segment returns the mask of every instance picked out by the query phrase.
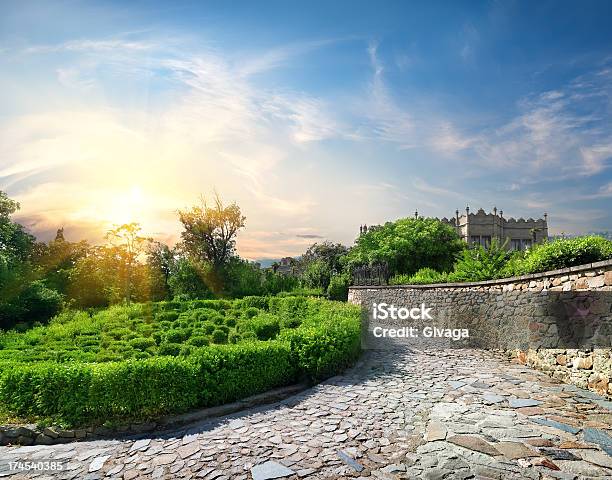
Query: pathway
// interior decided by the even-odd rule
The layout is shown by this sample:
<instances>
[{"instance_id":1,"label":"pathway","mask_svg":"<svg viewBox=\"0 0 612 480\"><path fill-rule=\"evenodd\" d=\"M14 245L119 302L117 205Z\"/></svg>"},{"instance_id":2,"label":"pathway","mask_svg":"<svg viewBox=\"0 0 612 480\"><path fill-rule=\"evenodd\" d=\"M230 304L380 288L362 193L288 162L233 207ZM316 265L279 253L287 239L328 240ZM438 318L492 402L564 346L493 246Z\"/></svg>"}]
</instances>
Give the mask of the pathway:
<instances>
[{"instance_id":1,"label":"pathway","mask_svg":"<svg viewBox=\"0 0 612 480\"><path fill-rule=\"evenodd\" d=\"M532 479L612 478L612 405L592 393L552 381L546 375L508 361L491 353L473 350L447 350L424 352L368 352L354 369L276 405L258 408L189 427L181 431L121 440L93 441L52 446L0 447L0 478L87 479L122 478L232 480L273 478L276 474L288 479L360 478L387 479L465 479L469 478ZM6 461L34 461L41 460L63 460L66 468L60 472L36 472L9 474Z\"/></svg>"}]
</instances>

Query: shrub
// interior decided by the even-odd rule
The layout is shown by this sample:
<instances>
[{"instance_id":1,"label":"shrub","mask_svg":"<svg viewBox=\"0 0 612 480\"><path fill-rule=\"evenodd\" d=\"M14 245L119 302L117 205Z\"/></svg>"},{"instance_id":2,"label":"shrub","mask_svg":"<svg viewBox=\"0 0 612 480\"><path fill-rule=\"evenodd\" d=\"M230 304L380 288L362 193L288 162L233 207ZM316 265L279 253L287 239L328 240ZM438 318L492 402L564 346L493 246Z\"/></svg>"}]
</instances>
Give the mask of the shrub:
<instances>
[{"instance_id":1,"label":"shrub","mask_svg":"<svg viewBox=\"0 0 612 480\"><path fill-rule=\"evenodd\" d=\"M162 343L159 347L158 351L160 356L179 356L181 349L181 345L177 343Z\"/></svg>"},{"instance_id":2,"label":"shrub","mask_svg":"<svg viewBox=\"0 0 612 480\"><path fill-rule=\"evenodd\" d=\"M598 236L585 236L568 239L558 239L554 241L536 245L526 252L523 258L516 258L514 263L503 272L508 275L520 275L558 269L601 261L612 258L612 241Z\"/></svg>"},{"instance_id":3,"label":"shrub","mask_svg":"<svg viewBox=\"0 0 612 480\"><path fill-rule=\"evenodd\" d=\"M347 272L343 274L335 275L331 277L327 292L329 300L344 301L348 301L348 290L350 283L350 276Z\"/></svg>"},{"instance_id":4,"label":"shrub","mask_svg":"<svg viewBox=\"0 0 612 480\"><path fill-rule=\"evenodd\" d=\"M244 309L249 307L253 307L262 310L269 310L269 297L259 296L247 296L236 302L236 304L239 308Z\"/></svg>"},{"instance_id":5,"label":"shrub","mask_svg":"<svg viewBox=\"0 0 612 480\"><path fill-rule=\"evenodd\" d=\"M168 341L158 322L142 320L143 305L134 305L113 307L90 316L86 314L61 315L48 325L31 329L25 333L9 332L0 334L0 410L40 421L74 425L92 421L99 422L124 417L148 417L231 401L294 381L300 376L316 380L336 373L350 364L359 348L360 317L358 307L323 300L287 297L276 304L276 309L302 322L298 328L284 331L279 338L280 315L261 312L253 319L242 319L240 333L223 324L217 328L211 323L213 340L230 345L209 345L203 326L170 329L172 339L193 335L185 344ZM155 326L151 338L136 334L144 324ZM259 341L253 326L263 338L274 338L265 342ZM115 341L109 333L120 329L121 333ZM152 305L145 307L153 311L158 309Z\"/></svg>"},{"instance_id":6,"label":"shrub","mask_svg":"<svg viewBox=\"0 0 612 480\"><path fill-rule=\"evenodd\" d=\"M212 334L212 332L216 329L216 325L210 322L207 322L202 325L202 327L203 331L208 335Z\"/></svg>"},{"instance_id":7,"label":"shrub","mask_svg":"<svg viewBox=\"0 0 612 480\"><path fill-rule=\"evenodd\" d=\"M208 338L203 336L193 336L188 340L188 344L198 347L206 346L210 343Z\"/></svg>"},{"instance_id":8,"label":"shrub","mask_svg":"<svg viewBox=\"0 0 612 480\"><path fill-rule=\"evenodd\" d=\"M158 313L156 316L156 320L160 322L165 321L173 322L174 321L178 319L179 315L179 313L175 311L165 311Z\"/></svg>"},{"instance_id":9,"label":"shrub","mask_svg":"<svg viewBox=\"0 0 612 480\"><path fill-rule=\"evenodd\" d=\"M217 329L212 332L212 339L213 343L218 344L222 344L227 343L228 335L229 334L225 331L220 329Z\"/></svg>"},{"instance_id":10,"label":"shrub","mask_svg":"<svg viewBox=\"0 0 612 480\"><path fill-rule=\"evenodd\" d=\"M243 317L249 319L254 317L259 314L259 309L254 307L249 307L243 310Z\"/></svg>"},{"instance_id":11,"label":"shrub","mask_svg":"<svg viewBox=\"0 0 612 480\"><path fill-rule=\"evenodd\" d=\"M464 250L455 265L454 271L448 275L448 280L452 282L456 281L463 282L461 281L475 282L497 278L505 265L511 254L505 247L495 240L493 240L488 248L478 245Z\"/></svg>"},{"instance_id":12,"label":"shrub","mask_svg":"<svg viewBox=\"0 0 612 480\"><path fill-rule=\"evenodd\" d=\"M171 343L179 343L183 342L186 338L185 333L182 329L178 329L176 330L170 330L166 333L165 338L166 342Z\"/></svg>"},{"instance_id":13,"label":"shrub","mask_svg":"<svg viewBox=\"0 0 612 480\"><path fill-rule=\"evenodd\" d=\"M150 347L152 347L156 346L156 341L152 338L146 338L138 337L140 338L135 338L129 341L130 346L135 349L138 350L143 351Z\"/></svg>"},{"instance_id":14,"label":"shrub","mask_svg":"<svg viewBox=\"0 0 612 480\"><path fill-rule=\"evenodd\" d=\"M280 333L280 327L279 320L276 316L269 314L262 314L251 319L245 324L245 328L254 332L256 336L259 340L269 340L274 338Z\"/></svg>"},{"instance_id":15,"label":"shrub","mask_svg":"<svg viewBox=\"0 0 612 480\"><path fill-rule=\"evenodd\" d=\"M341 372L353 362L359 355L361 350L360 323L359 319L360 309L352 305L345 305L345 308L325 311L320 311L318 316L311 317L297 329L284 331L281 339L289 341L299 369L305 373L311 381L318 381Z\"/></svg>"},{"instance_id":16,"label":"shrub","mask_svg":"<svg viewBox=\"0 0 612 480\"><path fill-rule=\"evenodd\" d=\"M439 272L429 267L425 267L416 272L414 275L397 275L391 278L389 283L393 285L409 285L426 284L443 283L448 281L448 274Z\"/></svg>"}]
</instances>

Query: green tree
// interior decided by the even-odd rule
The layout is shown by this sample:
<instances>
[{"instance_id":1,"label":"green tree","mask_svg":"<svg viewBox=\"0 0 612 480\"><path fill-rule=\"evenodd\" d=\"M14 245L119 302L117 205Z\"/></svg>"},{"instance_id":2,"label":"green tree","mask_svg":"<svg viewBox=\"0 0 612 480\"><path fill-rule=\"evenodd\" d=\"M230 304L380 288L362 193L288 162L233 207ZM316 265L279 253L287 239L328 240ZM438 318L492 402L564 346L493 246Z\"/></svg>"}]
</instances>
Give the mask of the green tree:
<instances>
[{"instance_id":1,"label":"green tree","mask_svg":"<svg viewBox=\"0 0 612 480\"><path fill-rule=\"evenodd\" d=\"M335 244L331 242L326 241L321 243L315 243L309 247L301 258L301 261L305 266L315 261L323 261L331 272L339 272L343 269L340 259L348 253L348 248L339 243Z\"/></svg>"},{"instance_id":2,"label":"green tree","mask_svg":"<svg viewBox=\"0 0 612 480\"><path fill-rule=\"evenodd\" d=\"M235 203L225 206L219 196L215 195L212 205L208 204L204 198L201 205L194 206L188 210L180 210L178 215L183 226L183 231L181 235L183 250L198 261L209 263L216 269L224 265L234 256L236 235L240 229L244 227L246 218L242 214L240 208Z\"/></svg>"},{"instance_id":3,"label":"green tree","mask_svg":"<svg viewBox=\"0 0 612 480\"><path fill-rule=\"evenodd\" d=\"M108 231L106 237L109 241L112 247L112 251L117 257L120 267L120 271L124 271L125 293L125 298L128 302L132 301L133 296L135 268L138 262L138 257L143 253L146 246L147 238L140 236L141 228L138 223L132 222L132 223L120 225Z\"/></svg>"},{"instance_id":4,"label":"green tree","mask_svg":"<svg viewBox=\"0 0 612 480\"><path fill-rule=\"evenodd\" d=\"M150 241L147 247L146 256L147 254L147 265L149 270L151 295L152 299L159 300L169 298L171 291L169 281L176 268L176 252L165 244L157 241Z\"/></svg>"},{"instance_id":5,"label":"green tree","mask_svg":"<svg viewBox=\"0 0 612 480\"><path fill-rule=\"evenodd\" d=\"M318 259L308 263L305 268L301 276L304 286L311 288L322 288L325 292L329 285L332 274L332 271L327 263L323 259Z\"/></svg>"},{"instance_id":6,"label":"green tree","mask_svg":"<svg viewBox=\"0 0 612 480\"><path fill-rule=\"evenodd\" d=\"M185 299L199 299L214 298L213 291L217 291L219 287L219 283L209 264L201 263L185 256L181 256L176 260L175 269L169 280L169 285L172 296Z\"/></svg>"},{"instance_id":7,"label":"green tree","mask_svg":"<svg viewBox=\"0 0 612 480\"><path fill-rule=\"evenodd\" d=\"M11 217L19 208L19 203L9 198L4 192L0 191L0 328L7 329L20 322L46 321L60 310L62 303L62 296L57 292L50 289L40 280L42 270L33 263L34 255L39 249L41 245L36 244L34 237L25 230L23 226L13 221Z\"/></svg>"},{"instance_id":8,"label":"green tree","mask_svg":"<svg viewBox=\"0 0 612 480\"><path fill-rule=\"evenodd\" d=\"M75 267L79 259L85 257L90 247L86 241L74 242L70 242L65 239L63 227L57 231L55 239L46 244L41 244L36 250L34 261L42 270L43 277L46 285L51 288L63 294L67 292L70 277L70 273Z\"/></svg>"},{"instance_id":9,"label":"green tree","mask_svg":"<svg viewBox=\"0 0 612 480\"><path fill-rule=\"evenodd\" d=\"M359 236L354 247L350 251L343 260L348 267L379 262L386 262L389 266L390 274L412 274L424 267L429 267L442 272L451 270L456 256L466 247L452 227L443 223L436 219L424 218L406 218L392 222L388 222L382 226L370 230L366 233Z\"/></svg>"}]
</instances>

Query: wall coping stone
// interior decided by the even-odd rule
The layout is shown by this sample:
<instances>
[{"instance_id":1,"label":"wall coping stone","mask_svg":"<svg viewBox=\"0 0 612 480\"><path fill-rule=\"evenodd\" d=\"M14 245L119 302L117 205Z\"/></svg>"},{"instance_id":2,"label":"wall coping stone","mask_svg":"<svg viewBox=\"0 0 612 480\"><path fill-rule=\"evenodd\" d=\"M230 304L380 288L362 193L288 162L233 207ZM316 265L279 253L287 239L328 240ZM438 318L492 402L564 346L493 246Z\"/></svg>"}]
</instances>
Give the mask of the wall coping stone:
<instances>
[{"instance_id":1,"label":"wall coping stone","mask_svg":"<svg viewBox=\"0 0 612 480\"><path fill-rule=\"evenodd\" d=\"M612 267L612 259L602 261L554 270L512 277L475 282L442 283L432 284L423 284L411 285L407 284L395 285L359 285L351 286L348 288L358 290L365 289L403 289L407 288L420 289L453 288L501 285L555 276L609 267Z\"/></svg>"}]
</instances>

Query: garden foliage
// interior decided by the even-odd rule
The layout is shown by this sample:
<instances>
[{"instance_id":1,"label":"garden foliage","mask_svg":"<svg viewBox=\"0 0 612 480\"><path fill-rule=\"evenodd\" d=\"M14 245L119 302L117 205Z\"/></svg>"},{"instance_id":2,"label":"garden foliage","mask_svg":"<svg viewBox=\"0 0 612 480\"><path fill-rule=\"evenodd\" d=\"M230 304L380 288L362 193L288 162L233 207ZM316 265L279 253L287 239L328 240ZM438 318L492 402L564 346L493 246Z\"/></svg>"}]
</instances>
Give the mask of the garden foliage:
<instances>
[{"instance_id":1,"label":"garden foliage","mask_svg":"<svg viewBox=\"0 0 612 480\"><path fill-rule=\"evenodd\" d=\"M346 367L358 356L360 349L360 327L359 310L356 306L305 297L246 297L239 300L203 300L187 302L164 302L113 307L91 315L81 311L66 311L47 324L22 333L11 331L0 334L0 408L12 414L34 419L43 419L64 425L74 425L118 418L139 418L184 411L191 408L217 405L303 379L314 381L336 374Z\"/></svg>"}]
</instances>

